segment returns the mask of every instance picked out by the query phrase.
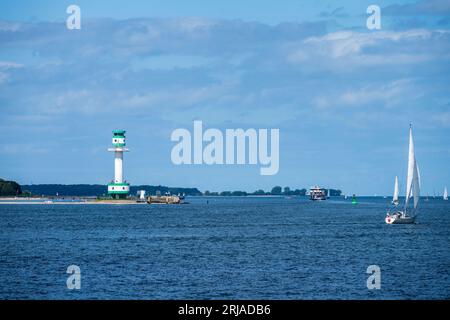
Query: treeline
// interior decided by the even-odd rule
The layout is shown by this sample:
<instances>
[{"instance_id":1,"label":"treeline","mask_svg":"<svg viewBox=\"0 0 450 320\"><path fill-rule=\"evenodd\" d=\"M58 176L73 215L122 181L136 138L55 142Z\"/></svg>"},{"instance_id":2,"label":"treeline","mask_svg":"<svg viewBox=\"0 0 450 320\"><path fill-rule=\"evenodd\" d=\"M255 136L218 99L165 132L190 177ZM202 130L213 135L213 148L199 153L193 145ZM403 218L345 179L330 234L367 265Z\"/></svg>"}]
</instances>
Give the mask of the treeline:
<instances>
[{"instance_id":1,"label":"treeline","mask_svg":"<svg viewBox=\"0 0 450 320\"><path fill-rule=\"evenodd\" d=\"M13 181L6 181L0 178L0 196L28 196L32 195L41 196L79 196L84 197L93 196L103 196L107 194L107 185L95 184L44 184L20 185ZM253 192L239 191L226 191L218 192L206 191L203 193L196 188L190 188L144 185L130 186L130 194L135 195L138 190L145 190L147 195L165 194L168 193L176 195L181 194L189 196L261 196L269 195L283 196L305 196L307 192L306 188L293 190L289 187L274 186L270 191L266 191L259 189ZM342 190L334 189L324 189L332 196L340 196Z\"/></svg>"},{"instance_id":2,"label":"treeline","mask_svg":"<svg viewBox=\"0 0 450 320\"><path fill-rule=\"evenodd\" d=\"M32 185L23 185L22 189L30 192L34 195L55 196L101 196L107 194L107 185L93 184L70 184L66 185L62 184L34 184ZM142 185L130 186L130 194L135 195L138 190L145 190L148 195L154 195L158 193L163 194L169 192L172 194L182 194L194 196L203 195L197 188L186 188L162 186Z\"/></svg>"},{"instance_id":3,"label":"treeline","mask_svg":"<svg viewBox=\"0 0 450 320\"><path fill-rule=\"evenodd\" d=\"M7 181L3 179L0 178L0 196L19 196L22 194L22 190L20 185L17 182L13 181Z\"/></svg>"},{"instance_id":4,"label":"treeline","mask_svg":"<svg viewBox=\"0 0 450 320\"><path fill-rule=\"evenodd\" d=\"M202 194L205 196L256 196L273 195L282 196L280 195L291 196L305 196L308 190L304 189L299 189L291 190L290 187L286 187L282 188L281 186L274 186L270 192L267 192L261 189L257 190L253 192L239 191L228 191L216 192L206 191ZM337 189L326 189L327 191L330 190L330 196L340 196L342 192Z\"/></svg>"}]
</instances>

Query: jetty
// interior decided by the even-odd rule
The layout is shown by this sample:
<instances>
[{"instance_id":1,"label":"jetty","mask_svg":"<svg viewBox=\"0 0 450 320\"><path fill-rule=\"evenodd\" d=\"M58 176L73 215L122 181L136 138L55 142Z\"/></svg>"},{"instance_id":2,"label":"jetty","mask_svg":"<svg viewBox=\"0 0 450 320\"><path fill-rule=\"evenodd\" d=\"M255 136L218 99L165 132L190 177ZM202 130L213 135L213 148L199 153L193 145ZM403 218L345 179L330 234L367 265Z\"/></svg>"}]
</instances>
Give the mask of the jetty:
<instances>
[{"instance_id":1,"label":"jetty","mask_svg":"<svg viewBox=\"0 0 450 320\"><path fill-rule=\"evenodd\" d=\"M180 197L178 196L172 195L160 196L156 195L158 196L148 196L147 199L147 203L150 204L181 204L182 202Z\"/></svg>"}]
</instances>

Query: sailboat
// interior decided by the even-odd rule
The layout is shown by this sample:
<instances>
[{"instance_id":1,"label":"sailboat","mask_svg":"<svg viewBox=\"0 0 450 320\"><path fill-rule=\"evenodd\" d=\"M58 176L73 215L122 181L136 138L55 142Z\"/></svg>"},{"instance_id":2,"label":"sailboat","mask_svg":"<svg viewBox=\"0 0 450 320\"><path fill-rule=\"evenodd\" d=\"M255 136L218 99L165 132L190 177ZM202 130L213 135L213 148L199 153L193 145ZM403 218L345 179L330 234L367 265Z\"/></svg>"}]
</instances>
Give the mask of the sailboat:
<instances>
[{"instance_id":1,"label":"sailboat","mask_svg":"<svg viewBox=\"0 0 450 320\"><path fill-rule=\"evenodd\" d=\"M420 176L417 162L415 156L413 139L412 132L412 127L410 124L409 135L409 145L408 166L407 179L406 192L405 203L403 211L401 210L397 210L392 213L388 211L384 221L388 224L409 224L414 223L417 216L417 209L419 201L420 195ZM413 199L413 210L408 210L408 205L411 199Z\"/></svg>"},{"instance_id":2,"label":"sailboat","mask_svg":"<svg viewBox=\"0 0 450 320\"><path fill-rule=\"evenodd\" d=\"M443 200L449 201L448 200L448 196L447 187L445 187L443 196Z\"/></svg>"},{"instance_id":3,"label":"sailboat","mask_svg":"<svg viewBox=\"0 0 450 320\"><path fill-rule=\"evenodd\" d=\"M396 206L399 204L398 197L399 193L398 184L398 178L396 175L395 179L394 188L394 192L393 197L392 204Z\"/></svg>"}]
</instances>

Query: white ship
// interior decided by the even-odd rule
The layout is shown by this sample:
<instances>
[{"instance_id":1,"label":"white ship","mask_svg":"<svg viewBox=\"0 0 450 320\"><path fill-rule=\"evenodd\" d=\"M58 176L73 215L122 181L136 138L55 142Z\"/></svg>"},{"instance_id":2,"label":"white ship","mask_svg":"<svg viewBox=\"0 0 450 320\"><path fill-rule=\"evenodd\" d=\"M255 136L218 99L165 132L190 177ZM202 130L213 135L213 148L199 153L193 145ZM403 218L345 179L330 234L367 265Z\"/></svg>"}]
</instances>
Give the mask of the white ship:
<instances>
[{"instance_id":1,"label":"white ship","mask_svg":"<svg viewBox=\"0 0 450 320\"><path fill-rule=\"evenodd\" d=\"M310 200L316 201L319 200L326 200L327 198L327 194L325 189L319 187L319 186L315 186L311 188L310 188L309 192Z\"/></svg>"}]
</instances>

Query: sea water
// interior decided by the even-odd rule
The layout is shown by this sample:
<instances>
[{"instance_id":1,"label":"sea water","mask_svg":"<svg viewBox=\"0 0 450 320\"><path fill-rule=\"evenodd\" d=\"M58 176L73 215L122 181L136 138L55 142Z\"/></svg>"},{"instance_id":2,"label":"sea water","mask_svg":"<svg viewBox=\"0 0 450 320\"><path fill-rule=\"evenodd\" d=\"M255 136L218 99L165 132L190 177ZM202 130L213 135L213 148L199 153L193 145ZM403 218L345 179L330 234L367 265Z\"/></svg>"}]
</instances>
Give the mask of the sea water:
<instances>
[{"instance_id":1,"label":"sea water","mask_svg":"<svg viewBox=\"0 0 450 320\"><path fill-rule=\"evenodd\" d=\"M421 202L420 214L415 225L387 225L384 221L389 199L377 198L359 198L357 205L351 205L351 199L335 198L320 202L312 202L303 197L187 197L188 205L174 205L0 204L0 299L450 299L450 202L437 199ZM72 291L67 288L67 268L70 264L80 267L81 289ZM381 288L368 290L366 269L371 265L378 265L381 271Z\"/></svg>"}]
</instances>

